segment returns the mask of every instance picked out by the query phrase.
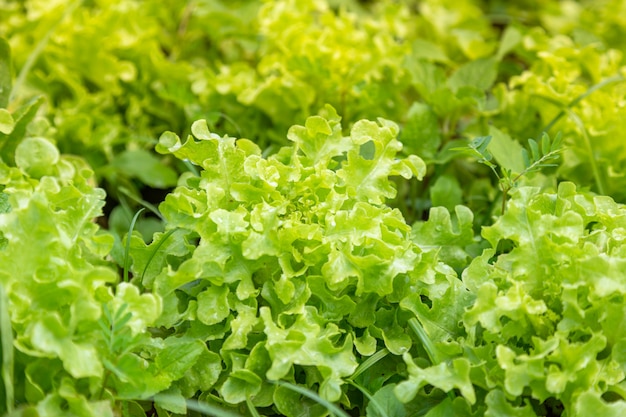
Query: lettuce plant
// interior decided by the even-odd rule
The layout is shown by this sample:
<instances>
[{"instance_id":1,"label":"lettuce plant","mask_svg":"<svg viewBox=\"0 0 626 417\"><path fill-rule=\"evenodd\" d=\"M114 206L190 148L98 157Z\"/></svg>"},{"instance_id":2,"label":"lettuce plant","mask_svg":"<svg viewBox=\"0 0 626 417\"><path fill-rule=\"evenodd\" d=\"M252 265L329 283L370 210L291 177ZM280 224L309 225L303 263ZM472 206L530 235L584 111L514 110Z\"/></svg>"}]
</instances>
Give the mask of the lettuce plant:
<instances>
[{"instance_id":1,"label":"lettuce plant","mask_svg":"<svg viewBox=\"0 0 626 417\"><path fill-rule=\"evenodd\" d=\"M458 314L458 300L451 291L427 310L419 300L413 305L405 302L402 306L415 310L434 346L438 362L425 367L406 352L409 378L396 387L395 392L402 401L408 401L423 393L423 387L430 385L446 391L458 389L464 400L450 396L435 407L443 414L471 415L473 410L482 408L485 415L553 415L584 416L601 409L607 415L619 415L626 410L626 403L622 400L624 375L622 347L624 335L619 326L624 316L622 271L624 262L622 238L624 207L607 197L579 193L573 183L562 183L555 193L540 192L537 188L525 187L516 189L506 211L493 225L484 228L482 235L491 244L463 272L460 285L470 294L462 313ZM453 313L460 320L449 328L441 328L442 318ZM434 315L439 320L428 320Z\"/></svg>"},{"instance_id":2,"label":"lettuce plant","mask_svg":"<svg viewBox=\"0 0 626 417\"><path fill-rule=\"evenodd\" d=\"M624 1L396 1L316 0L163 2L152 0L0 1L0 109L0 415L25 416L362 416L553 416L624 415L626 409L624 337L624 139Z\"/></svg>"},{"instance_id":3,"label":"lettuce plant","mask_svg":"<svg viewBox=\"0 0 626 417\"><path fill-rule=\"evenodd\" d=\"M265 159L258 147L248 140L221 137L209 131L205 121L195 122L190 136L183 142L173 133L162 134L157 150L184 159L201 168L199 177L191 173L182 176L178 186L159 207L172 232L159 235L148 248L140 239L134 239L132 254L138 284L162 298L165 312L155 324L171 333L170 338L200 338L217 354L224 373L216 388L226 404L240 404L249 397L255 406L266 407L275 402L281 412L291 415L295 410L282 409L284 390L268 383L267 379L298 382L309 388L319 384L321 397L350 404L342 389L344 379L353 374L361 357L369 357L383 347L398 355L411 347L411 339L401 324L407 319L397 314L397 304L411 284L408 275L420 261L420 251L410 240L410 229L399 211L384 205L396 192L388 176L423 177L426 165L418 157L398 158L397 125L385 120L357 122L348 137L343 135L339 118L332 107L326 107L323 116L309 117L304 126L291 127L288 137L294 144ZM202 388L187 378L178 384L187 396ZM160 251L161 244L176 246L178 251ZM434 267L426 257L424 268Z\"/></svg>"}]
</instances>

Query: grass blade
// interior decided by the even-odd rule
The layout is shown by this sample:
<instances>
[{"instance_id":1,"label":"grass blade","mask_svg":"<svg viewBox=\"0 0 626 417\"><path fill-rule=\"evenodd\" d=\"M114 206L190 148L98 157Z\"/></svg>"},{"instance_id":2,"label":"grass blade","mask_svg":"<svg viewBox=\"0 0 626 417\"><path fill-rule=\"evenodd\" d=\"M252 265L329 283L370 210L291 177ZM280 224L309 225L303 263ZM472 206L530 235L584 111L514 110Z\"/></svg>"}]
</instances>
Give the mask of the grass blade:
<instances>
[{"instance_id":1,"label":"grass blade","mask_svg":"<svg viewBox=\"0 0 626 417\"><path fill-rule=\"evenodd\" d=\"M438 355L435 347L423 328L419 322L416 318L411 318L408 322L409 325L416 334L424 347L433 365L436 365L440 363L440 359Z\"/></svg>"},{"instance_id":2,"label":"grass blade","mask_svg":"<svg viewBox=\"0 0 626 417\"><path fill-rule=\"evenodd\" d=\"M135 224L139 216L146 208L140 208L134 216L130 224L128 232L126 236L126 243L124 257L124 269L123 282L128 282L128 272L130 264L130 258L129 254L130 250L130 245L133 229L134 231Z\"/></svg>"},{"instance_id":3,"label":"grass blade","mask_svg":"<svg viewBox=\"0 0 626 417\"><path fill-rule=\"evenodd\" d=\"M381 360L389 354L389 351L385 348L377 352L362 363L358 367L350 378L353 381L360 375L376 363Z\"/></svg>"}]
</instances>

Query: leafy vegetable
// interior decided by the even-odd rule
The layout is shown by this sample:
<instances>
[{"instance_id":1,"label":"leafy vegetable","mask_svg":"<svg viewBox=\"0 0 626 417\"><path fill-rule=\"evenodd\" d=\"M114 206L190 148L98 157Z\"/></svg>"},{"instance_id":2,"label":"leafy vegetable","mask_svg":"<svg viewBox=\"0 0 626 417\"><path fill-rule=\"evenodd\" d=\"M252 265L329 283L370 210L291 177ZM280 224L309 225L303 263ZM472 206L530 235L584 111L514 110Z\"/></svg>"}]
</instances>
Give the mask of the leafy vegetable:
<instances>
[{"instance_id":1,"label":"leafy vegetable","mask_svg":"<svg viewBox=\"0 0 626 417\"><path fill-rule=\"evenodd\" d=\"M142 2L0 0L0 205L0 415L23 416L332 416L552 416L623 415L625 406L624 263L626 130L624 126L626 7L623 0L523 2L428 0L417 2L322 0Z\"/></svg>"},{"instance_id":2,"label":"leafy vegetable","mask_svg":"<svg viewBox=\"0 0 626 417\"><path fill-rule=\"evenodd\" d=\"M161 317L159 324L178 332L204 329L206 339L225 338L220 351L224 361L236 350L262 346L269 362L248 377L238 376L233 362L232 373L221 392L226 401L237 403L245 400L244 389L237 382L236 397L230 394L236 377L256 387L249 395L259 393L262 378L281 379L293 372L293 366L314 366L319 373L322 397L335 402L341 397L342 378L352 375L357 365L354 349L357 329L387 327L386 314L371 319L352 315L357 305L374 310L394 293L394 280L411 270L419 255L408 238L409 229L399 212L383 205L384 197L393 197L394 191L388 175L423 175L425 168L419 157L399 159L395 156L402 146L396 139L397 127L388 121L358 122L347 137L342 135L340 120L332 107L326 107L326 117L313 116L302 126L294 126L288 135L293 145L266 159L260 156L260 150L250 141L218 136L208 131L205 121L196 122L192 127L192 135L183 143L172 133L163 134L157 149L186 159L203 168L199 177L188 175L160 207L170 227L191 230L200 237L197 249L180 261L177 269L164 269L154 279L154 288L146 278L143 284L152 289L179 313ZM382 340L392 352L409 347L384 335ZM364 156L362 146L371 142L372 153Z\"/></svg>"}]
</instances>

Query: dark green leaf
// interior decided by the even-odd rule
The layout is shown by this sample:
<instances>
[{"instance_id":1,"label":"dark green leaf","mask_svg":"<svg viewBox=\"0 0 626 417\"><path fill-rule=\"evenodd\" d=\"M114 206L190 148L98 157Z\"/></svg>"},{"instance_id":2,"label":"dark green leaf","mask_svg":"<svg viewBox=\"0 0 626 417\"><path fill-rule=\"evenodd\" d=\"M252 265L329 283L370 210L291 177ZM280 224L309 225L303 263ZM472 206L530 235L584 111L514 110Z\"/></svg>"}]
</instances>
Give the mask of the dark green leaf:
<instances>
[{"instance_id":1,"label":"dark green leaf","mask_svg":"<svg viewBox=\"0 0 626 417\"><path fill-rule=\"evenodd\" d=\"M426 159L433 159L441 146L442 140L441 134L437 117L433 110L428 105L417 102L410 107L407 117L407 121L402 130L399 139L410 151Z\"/></svg>"},{"instance_id":2,"label":"dark green leaf","mask_svg":"<svg viewBox=\"0 0 626 417\"><path fill-rule=\"evenodd\" d=\"M155 188L166 188L176 185L178 175L173 169L165 164L151 153L144 150L127 150L116 156L113 162L113 166L119 171L120 175L127 176L131 178L138 178L142 183Z\"/></svg>"},{"instance_id":3,"label":"dark green leaf","mask_svg":"<svg viewBox=\"0 0 626 417\"><path fill-rule=\"evenodd\" d=\"M372 399L368 404L366 411L368 417L402 417L406 416L406 410L403 403L399 401L394 392L395 384L387 384L373 395Z\"/></svg>"}]
</instances>

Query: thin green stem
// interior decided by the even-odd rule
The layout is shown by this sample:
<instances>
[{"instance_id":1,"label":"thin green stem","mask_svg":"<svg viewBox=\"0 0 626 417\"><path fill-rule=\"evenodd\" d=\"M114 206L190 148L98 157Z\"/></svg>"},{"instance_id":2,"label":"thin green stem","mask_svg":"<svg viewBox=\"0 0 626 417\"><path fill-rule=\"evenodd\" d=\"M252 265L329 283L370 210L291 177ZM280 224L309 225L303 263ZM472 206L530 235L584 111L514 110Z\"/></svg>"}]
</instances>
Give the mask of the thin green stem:
<instances>
[{"instance_id":1,"label":"thin green stem","mask_svg":"<svg viewBox=\"0 0 626 417\"><path fill-rule=\"evenodd\" d=\"M503 185L501 185L502 197L501 208L501 212L502 216L504 214L506 209L506 205L508 194L509 190L510 192L510 187L506 187Z\"/></svg>"}]
</instances>

